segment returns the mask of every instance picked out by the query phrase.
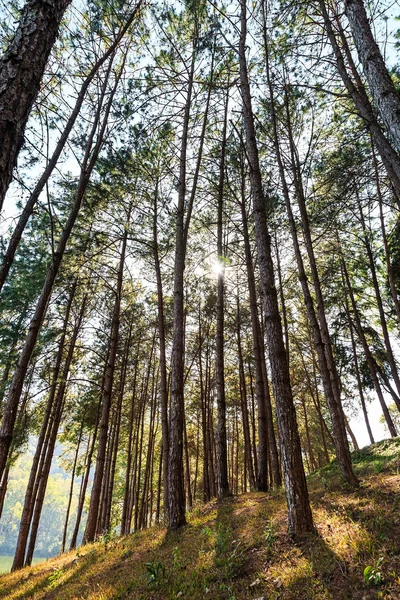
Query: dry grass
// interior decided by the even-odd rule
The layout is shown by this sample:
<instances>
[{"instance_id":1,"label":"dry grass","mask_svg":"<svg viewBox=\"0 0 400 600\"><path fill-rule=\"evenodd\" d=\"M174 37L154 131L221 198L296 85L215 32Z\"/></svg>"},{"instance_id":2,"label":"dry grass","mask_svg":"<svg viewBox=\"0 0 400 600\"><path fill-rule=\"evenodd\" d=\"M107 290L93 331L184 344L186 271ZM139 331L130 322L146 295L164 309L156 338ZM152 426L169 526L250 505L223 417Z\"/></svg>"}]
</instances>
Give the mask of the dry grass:
<instances>
[{"instance_id":1,"label":"dry grass","mask_svg":"<svg viewBox=\"0 0 400 600\"><path fill-rule=\"evenodd\" d=\"M366 452L355 455L355 465L363 486L354 492L343 486L334 463L310 477L310 496L318 534L296 545L288 538L284 495L280 493L263 494L253 493L196 508L190 513L188 526L178 533L167 534L164 528L156 527L107 544L99 542L25 570L0 577L0 598L10 600L36 599L59 600L164 600L176 598L195 600L252 600L256 599L345 600L400 599L400 478L399 474L400 440L375 445ZM368 584L364 580L364 569L368 566L374 567L377 578Z\"/></svg>"}]
</instances>

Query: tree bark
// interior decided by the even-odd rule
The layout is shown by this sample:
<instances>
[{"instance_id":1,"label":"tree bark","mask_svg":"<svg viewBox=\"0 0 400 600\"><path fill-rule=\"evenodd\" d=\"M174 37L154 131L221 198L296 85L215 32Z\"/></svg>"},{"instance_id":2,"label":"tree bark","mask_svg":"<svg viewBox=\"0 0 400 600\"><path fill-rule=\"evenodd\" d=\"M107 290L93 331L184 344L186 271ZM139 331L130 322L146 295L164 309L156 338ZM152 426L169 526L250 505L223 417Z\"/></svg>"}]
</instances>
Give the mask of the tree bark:
<instances>
[{"instance_id":1,"label":"tree bark","mask_svg":"<svg viewBox=\"0 0 400 600\"><path fill-rule=\"evenodd\" d=\"M277 410L288 511L288 527L291 535L300 536L314 530L302 458L294 404L292 395L286 351L284 346L282 327L279 313L277 293L275 286L271 249L271 240L267 225L266 214L266 205L262 182L252 108L246 57L246 0L241 0L241 29L239 45L240 83L243 105L243 117L246 133L246 147L250 170L250 177L253 194L255 227L259 258L259 266L263 291L267 338L274 394Z\"/></svg>"},{"instance_id":2,"label":"tree bark","mask_svg":"<svg viewBox=\"0 0 400 600\"><path fill-rule=\"evenodd\" d=\"M65 147L71 132L79 115L89 87L94 78L102 66L111 56L118 46L134 20L142 4L142 0L139 0L137 5L116 37L109 47L95 63L83 83L80 90L74 107L70 115L63 131L58 141L55 149L43 173L29 197L16 226L11 236L7 249L4 254L0 271L0 292L5 282L12 264L23 233L40 195L47 183L56 166L62 152ZM64 1L66 5L72 0Z\"/></svg>"},{"instance_id":3,"label":"tree bark","mask_svg":"<svg viewBox=\"0 0 400 600\"><path fill-rule=\"evenodd\" d=\"M108 433L108 428L110 412L116 359L119 337L120 317L121 297L128 231L129 230L125 229L121 250L118 272L117 281L110 334L110 342L105 375L104 388L102 396L102 413L99 438L96 461L96 466L91 495L89 511L84 538L84 543L91 542L95 539L100 501L100 497L104 471Z\"/></svg>"},{"instance_id":4,"label":"tree bark","mask_svg":"<svg viewBox=\"0 0 400 600\"><path fill-rule=\"evenodd\" d=\"M48 3L41 0L28 0L23 10L20 22L16 32L0 62L0 211L2 208L5 195L12 178L13 169L16 163L18 154L22 146L25 127L34 102L39 92L40 85L50 52L55 42L63 15L71 0L54 0Z\"/></svg>"},{"instance_id":5,"label":"tree bark","mask_svg":"<svg viewBox=\"0 0 400 600\"><path fill-rule=\"evenodd\" d=\"M287 124L292 169L297 203L299 208L305 244L309 260L316 300L316 312L308 286L305 271L302 267L302 260L298 240L296 246L296 254L298 262L299 273L306 304L308 316L317 352L320 369L324 384L324 391L332 422L334 443L339 466L343 477L350 485L358 487L359 483L353 471L349 446L346 433L345 417L342 405L340 390L341 386L336 367L326 316L325 305L312 239L298 155L294 144L287 93L287 88L285 91L286 124ZM294 240L298 237L289 200L289 206L288 210L291 217L291 227Z\"/></svg>"},{"instance_id":6,"label":"tree bark","mask_svg":"<svg viewBox=\"0 0 400 600\"><path fill-rule=\"evenodd\" d=\"M158 212L159 180L157 177L153 205L153 252L156 276L157 290L158 323L159 345L160 381L160 392L161 414L162 436L163 489L163 505L164 515L168 516L168 474L169 452L168 405L167 370L166 355L165 326L163 288L160 262L158 248Z\"/></svg>"},{"instance_id":7,"label":"tree bark","mask_svg":"<svg viewBox=\"0 0 400 600\"><path fill-rule=\"evenodd\" d=\"M400 197L400 157L384 134L376 117L375 113L363 84L354 67L352 71L356 76L356 80L354 83L348 72L343 54L338 42L326 7L325 0L319 0L320 7L328 37L334 53L338 72L348 92L351 97L358 112L370 132L375 144L397 196ZM347 42L343 33L340 23L337 22L340 32L342 44L345 49L347 59L352 67L352 59L350 51L346 52Z\"/></svg>"},{"instance_id":8,"label":"tree bark","mask_svg":"<svg viewBox=\"0 0 400 600\"><path fill-rule=\"evenodd\" d=\"M380 116L386 127L388 134L393 140L398 151L400 151L400 98L393 81L386 66L378 45L374 38L364 4L362 0L345 0L345 13L348 20L359 58L372 96Z\"/></svg>"},{"instance_id":9,"label":"tree bark","mask_svg":"<svg viewBox=\"0 0 400 600\"><path fill-rule=\"evenodd\" d=\"M216 445L217 463L217 492L219 498L224 498L230 494L228 478L226 417L224 350L224 287L225 255L223 245L223 218L225 165L228 109L229 97L229 86L228 84L226 95L220 157L218 191L217 222L217 252L220 269L218 273L217 288L216 327L216 348L215 352L216 360L217 415Z\"/></svg>"}]
</instances>

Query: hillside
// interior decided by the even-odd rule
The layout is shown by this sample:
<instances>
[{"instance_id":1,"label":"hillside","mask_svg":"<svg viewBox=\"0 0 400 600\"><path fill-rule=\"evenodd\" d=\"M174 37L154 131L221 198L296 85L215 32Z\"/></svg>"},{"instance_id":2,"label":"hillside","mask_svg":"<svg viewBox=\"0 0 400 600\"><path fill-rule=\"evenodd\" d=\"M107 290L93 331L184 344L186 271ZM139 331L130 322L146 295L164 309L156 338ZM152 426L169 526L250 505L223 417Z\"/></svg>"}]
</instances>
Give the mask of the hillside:
<instances>
[{"instance_id":1,"label":"hillside","mask_svg":"<svg viewBox=\"0 0 400 600\"><path fill-rule=\"evenodd\" d=\"M361 488L355 492L345 489L341 483L335 462L309 477L310 496L318 534L294 546L286 533L286 511L283 493L252 493L198 507L191 512L188 526L180 532L166 535L166 529L160 526L116 540L103 540L29 569L0 577L0 597L9 600L35 599L62 600L82 599L99 600L157 600L174 598L244 600L306 599L367 600L375 598L398 599L400 594L400 438L378 443L352 455L356 471L362 482Z\"/></svg>"}]
</instances>

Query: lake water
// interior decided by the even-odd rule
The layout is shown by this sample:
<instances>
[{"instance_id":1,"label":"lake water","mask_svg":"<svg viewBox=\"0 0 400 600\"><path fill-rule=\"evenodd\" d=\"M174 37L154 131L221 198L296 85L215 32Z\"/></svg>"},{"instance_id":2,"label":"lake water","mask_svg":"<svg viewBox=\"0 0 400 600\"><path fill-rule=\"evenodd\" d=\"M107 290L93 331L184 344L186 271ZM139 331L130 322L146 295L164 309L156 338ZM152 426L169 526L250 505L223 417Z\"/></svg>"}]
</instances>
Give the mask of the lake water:
<instances>
[{"instance_id":1,"label":"lake water","mask_svg":"<svg viewBox=\"0 0 400 600\"><path fill-rule=\"evenodd\" d=\"M6 556L2 555L4 556L0 556L0 574L9 572L11 569L12 564L13 560L13 556ZM32 564L36 564L42 562L46 560L46 558L33 558L32 563Z\"/></svg>"}]
</instances>

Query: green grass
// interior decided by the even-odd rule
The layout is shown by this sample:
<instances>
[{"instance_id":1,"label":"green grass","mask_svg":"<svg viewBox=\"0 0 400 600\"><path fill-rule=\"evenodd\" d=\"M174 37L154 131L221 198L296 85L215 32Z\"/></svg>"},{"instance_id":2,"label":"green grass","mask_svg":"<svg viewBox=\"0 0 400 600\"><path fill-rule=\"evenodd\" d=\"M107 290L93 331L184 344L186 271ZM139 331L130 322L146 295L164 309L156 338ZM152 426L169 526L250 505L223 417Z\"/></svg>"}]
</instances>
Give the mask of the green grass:
<instances>
[{"instance_id":1,"label":"green grass","mask_svg":"<svg viewBox=\"0 0 400 600\"><path fill-rule=\"evenodd\" d=\"M295 545L287 534L286 504L283 492L252 493L197 507L188 515L188 525L179 532L167 533L164 527L158 526L105 544L100 542L16 573L0 577L0 600L170 600L178 598L196 600L345 600L400 599L400 477L399 473L400 443L398 439L373 446L354 455L354 465L363 485L355 492L342 484L334 462L310 476L310 495L317 534Z\"/></svg>"}]
</instances>

